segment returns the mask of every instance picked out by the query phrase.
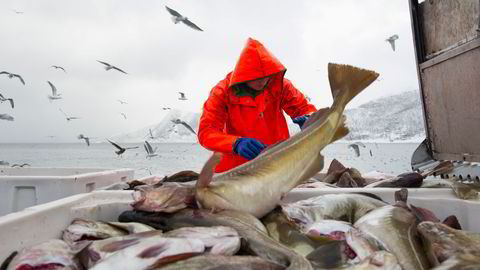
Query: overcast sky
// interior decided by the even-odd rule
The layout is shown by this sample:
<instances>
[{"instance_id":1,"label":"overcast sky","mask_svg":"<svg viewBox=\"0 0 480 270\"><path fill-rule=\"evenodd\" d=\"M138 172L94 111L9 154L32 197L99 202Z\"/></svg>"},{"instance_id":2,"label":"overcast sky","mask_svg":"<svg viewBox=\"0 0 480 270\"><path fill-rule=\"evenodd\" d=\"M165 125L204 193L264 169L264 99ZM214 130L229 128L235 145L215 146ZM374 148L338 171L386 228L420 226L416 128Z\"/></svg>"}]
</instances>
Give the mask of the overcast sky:
<instances>
[{"instance_id":1,"label":"overcast sky","mask_svg":"<svg viewBox=\"0 0 480 270\"><path fill-rule=\"evenodd\" d=\"M165 106L199 113L212 87L232 70L248 37L259 39L287 68L286 78L290 79L296 87L309 96L317 107L329 106L332 101L326 71L328 62L349 64L378 71L381 78L351 102L351 108L376 98L418 88L408 4L406 0L312 0L308 1L248 0L237 1L217 0L186 0L180 1L138 0L0 0L0 70L21 74L27 83L24 87L18 80L0 74L0 93L15 100L16 109L11 109L6 103L0 104L0 113L7 113L16 118L13 122L0 120L0 142L31 142L74 141L80 132L88 136L103 138L130 131L159 122L167 112L160 109ZM202 28L204 32L195 31L183 24L173 24L165 5L178 11ZM50 88L47 81L54 83L64 99L49 102ZM128 75L112 70L106 72L96 60L108 62L126 71ZM385 39L394 34L399 34L395 53ZM78 116L82 119L67 122L59 108L72 116ZM178 101L178 90L186 93L188 101ZM52 65L63 66L68 73L53 69ZM116 99L127 101L128 105L121 105ZM120 113L127 115L126 121Z\"/></svg>"}]
</instances>

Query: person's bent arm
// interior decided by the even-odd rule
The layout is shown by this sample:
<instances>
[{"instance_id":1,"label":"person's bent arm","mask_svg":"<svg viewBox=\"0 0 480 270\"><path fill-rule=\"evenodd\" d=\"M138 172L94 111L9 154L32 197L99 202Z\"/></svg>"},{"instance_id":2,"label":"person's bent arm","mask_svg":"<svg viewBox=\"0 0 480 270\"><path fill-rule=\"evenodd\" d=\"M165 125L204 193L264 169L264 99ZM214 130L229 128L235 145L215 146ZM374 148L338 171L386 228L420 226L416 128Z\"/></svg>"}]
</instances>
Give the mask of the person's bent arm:
<instances>
[{"instance_id":1,"label":"person's bent arm","mask_svg":"<svg viewBox=\"0 0 480 270\"><path fill-rule=\"evenodd\" d=\"M216 87L211 90L208 100L204 103L203 111L200 120L198 134L199 143L204 147L212 151L216 151L228 153L233 153L233 148L235 141L240 137L224 133L225 124L228 116L226 97L222 89Z\"/></svg>"},{"instance_id":2,"label":"person's bent arm","mask_svg":"<svg viewBox=\"0 0 480 270\"><path fill-rule=\"evenodd\" d=\"M314 105L308 103L307 99L305 97L300 91L296 89L293 85L288 79L284 79L283 86L283 93L282 97L281 108L293 119L301 116L308 115L316 111L316 109Z\"/></svg>"}]
</instances>

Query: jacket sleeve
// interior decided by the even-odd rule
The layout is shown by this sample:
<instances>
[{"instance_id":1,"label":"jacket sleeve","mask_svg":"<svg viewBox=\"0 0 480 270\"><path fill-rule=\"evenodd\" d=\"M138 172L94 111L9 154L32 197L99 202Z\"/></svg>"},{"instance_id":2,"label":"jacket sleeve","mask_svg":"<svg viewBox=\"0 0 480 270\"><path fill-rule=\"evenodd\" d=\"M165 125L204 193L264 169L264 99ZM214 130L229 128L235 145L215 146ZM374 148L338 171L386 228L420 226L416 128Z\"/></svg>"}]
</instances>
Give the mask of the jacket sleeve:
<instances>
[{"instance_id":1,"label":"jacket sleeve","mask_svg":"<svg viewBox=\"0 0 480 270\"><path fill-rule=\"evenodd\" d=\"M200 120L198 134L199 143L204 147L212 151L224 152L225 153L233 153L233 144L239 136L230 135L224 132L226 122L228 115L226 96L225 91L217 85L211 91L209 97L205 103L204 102L203 111Z\"/></svg>"},{"instance_id":2,"label":"jacket sleeve","mask_svg":"<svg viewBox=\"0 0 480 270\"><path fill-rule=\"evenodd\" d=\"M298 90L297 90L289 80L284 78L283 85L282 99L281 103L281 107L292 119L306 114L311 114L317 110L314 105L308 103L308 102L304 95Z\"/></svg>"}]
</instances>

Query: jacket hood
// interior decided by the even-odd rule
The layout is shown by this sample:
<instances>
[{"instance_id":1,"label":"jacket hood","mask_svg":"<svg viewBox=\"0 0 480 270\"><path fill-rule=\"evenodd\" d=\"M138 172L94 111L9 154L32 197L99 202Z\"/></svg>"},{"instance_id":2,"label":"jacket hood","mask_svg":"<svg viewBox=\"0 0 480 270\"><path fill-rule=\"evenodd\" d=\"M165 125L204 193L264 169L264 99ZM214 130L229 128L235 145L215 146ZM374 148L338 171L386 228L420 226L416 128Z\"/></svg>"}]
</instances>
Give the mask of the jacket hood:
<instances>
[{"instance_id":1,"label":"jacket hood","mask_svg":"<svg viewBox=\"0 0 480 270\"><path fill-rule=\"evenodd\" d=\"M261 78L282 72L284 73L286 69L275 56L271 53L258 41L249 37L242 51L230 78L229 88L233 85Z\"/></svg>"}]
</instances>

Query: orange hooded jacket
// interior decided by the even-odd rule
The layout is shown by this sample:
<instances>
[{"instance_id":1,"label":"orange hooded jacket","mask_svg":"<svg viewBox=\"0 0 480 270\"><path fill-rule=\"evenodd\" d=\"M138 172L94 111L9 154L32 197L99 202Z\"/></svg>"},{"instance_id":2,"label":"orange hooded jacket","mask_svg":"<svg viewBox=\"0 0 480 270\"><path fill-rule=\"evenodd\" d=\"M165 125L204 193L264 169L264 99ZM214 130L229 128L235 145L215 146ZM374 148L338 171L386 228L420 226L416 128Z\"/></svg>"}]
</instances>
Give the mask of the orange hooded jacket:
<instances>
[{"instance_id":1,"label":"orange hooded jacket","mask_svg":"<svg viewBox=\"0 0 480 270\"><path fill-rule=\"evenodd\" d=\"M248 160L233 152L233 146L237 138L244 137L255 138L267 145L289 138L289 133L283 110L292 118L315 112L316 108L308 102L302 93L296 89L290 81L284 78L286 68L259 41L249 38L236 64L235 69L231 72L212 89L209 97L204 104L203 111L200 120L198 132L198 138L201 145L209 150L223 153L222 159L215 169L217 173L229 170L248 161ZM236 96L233 86L245 82L261 78L268 76L272 76L264 90L254 98L250 96Z\"/></svg>"}]
</instances>

